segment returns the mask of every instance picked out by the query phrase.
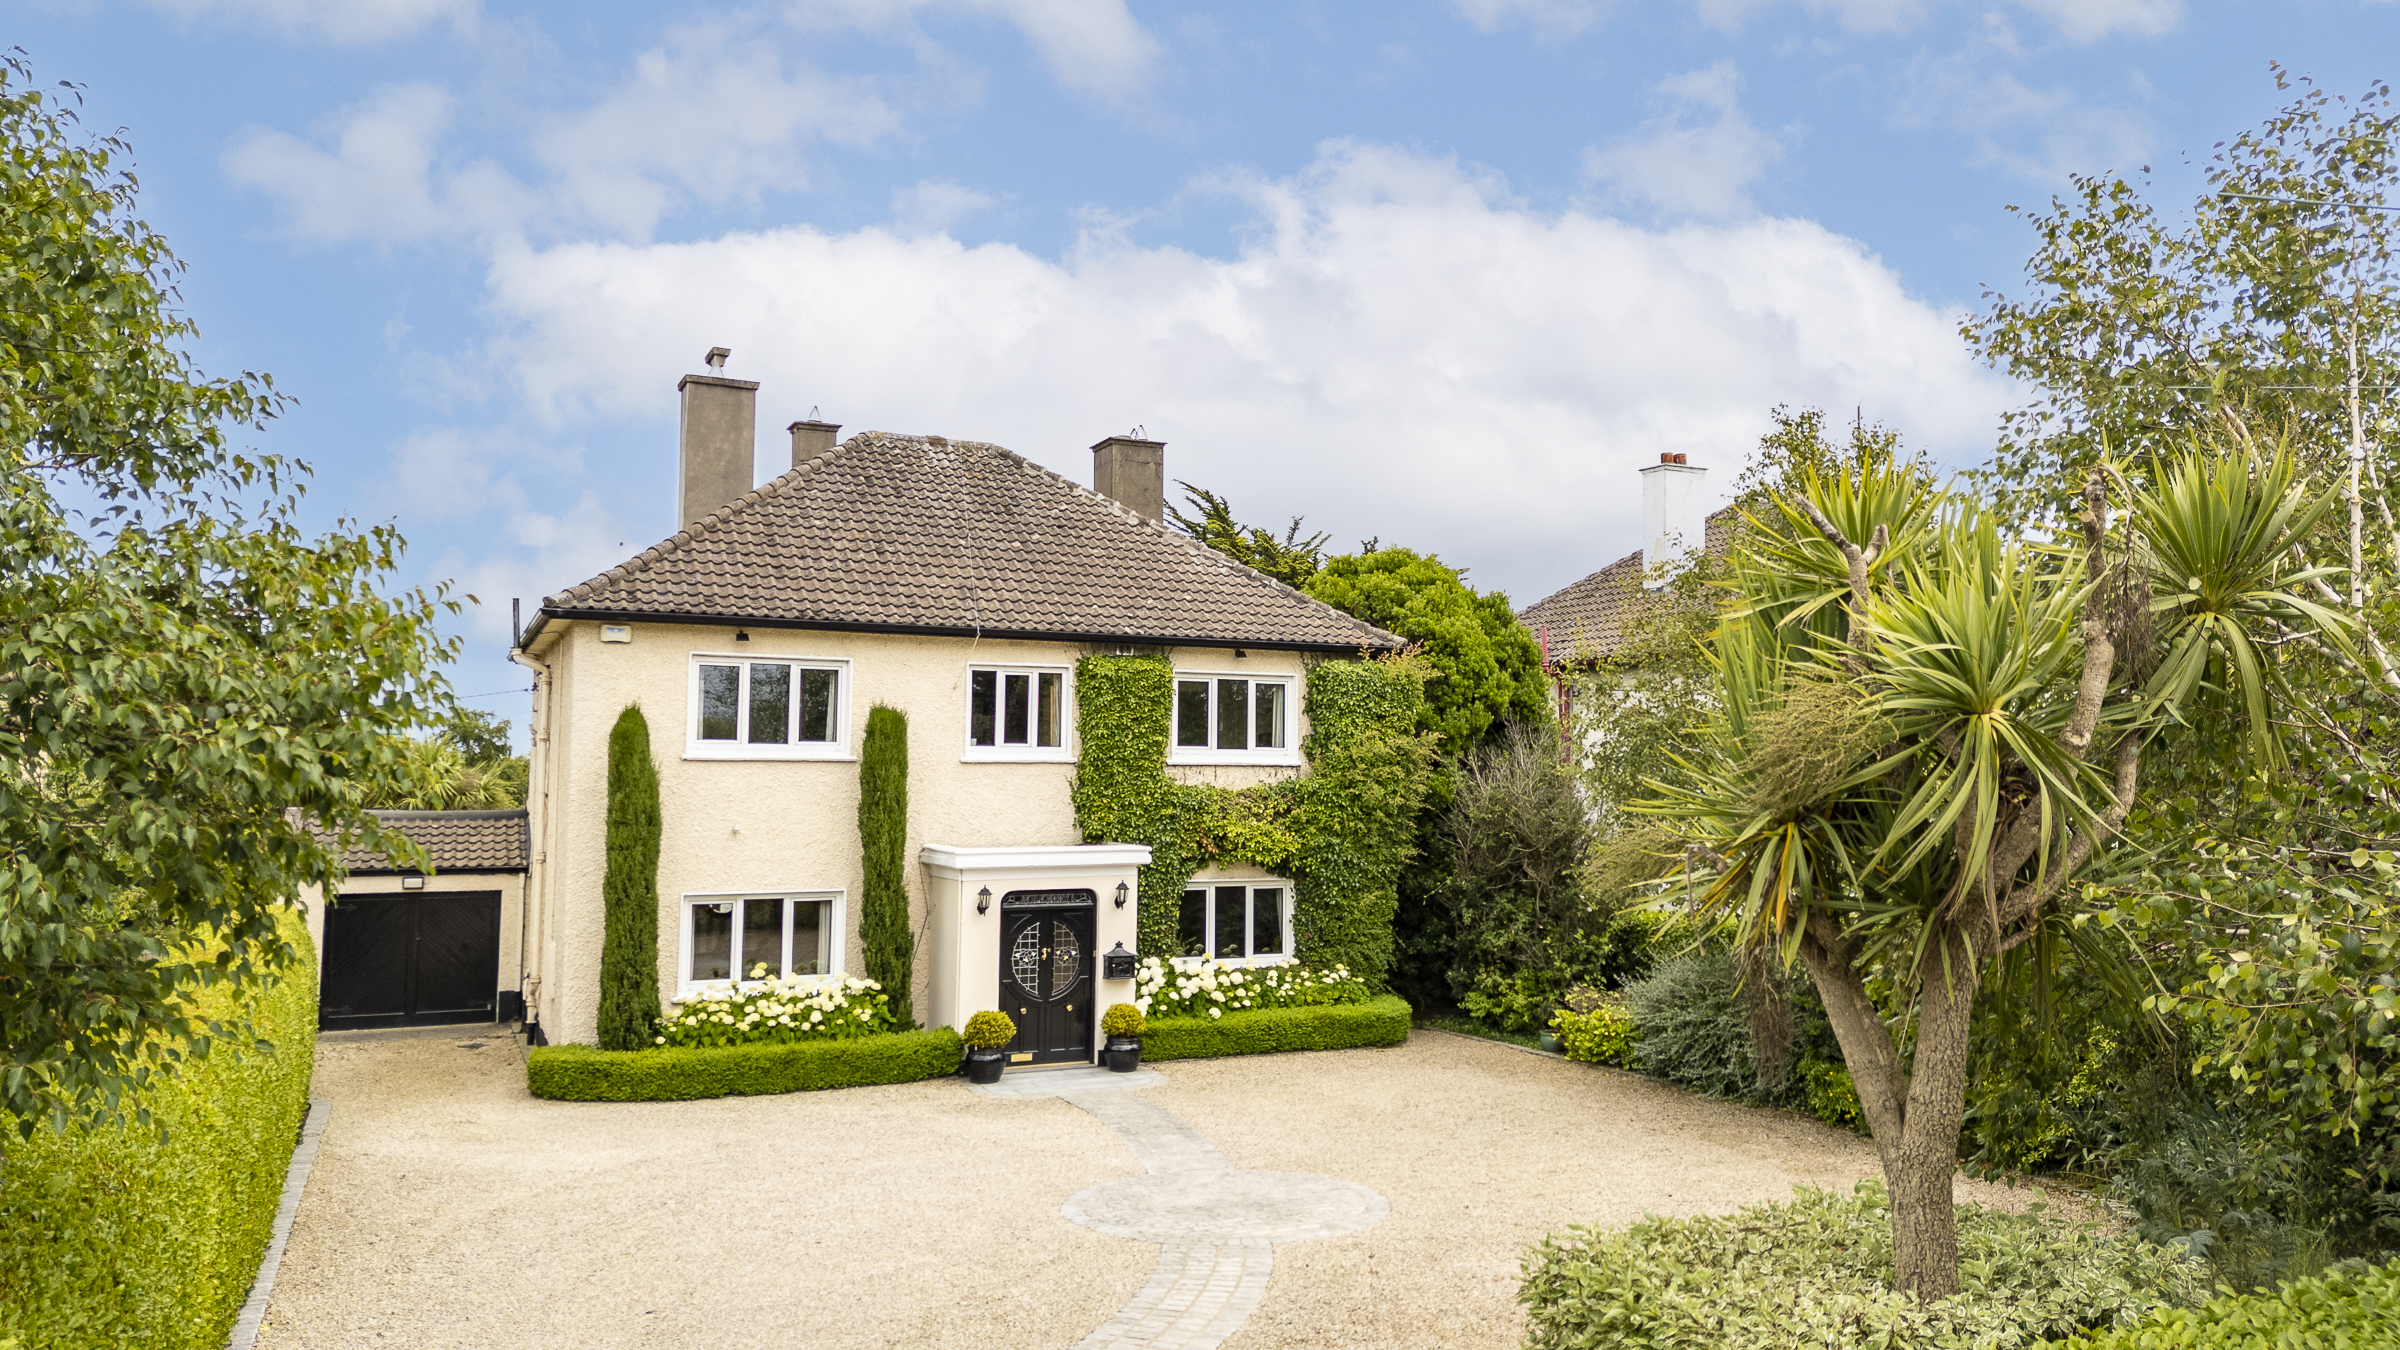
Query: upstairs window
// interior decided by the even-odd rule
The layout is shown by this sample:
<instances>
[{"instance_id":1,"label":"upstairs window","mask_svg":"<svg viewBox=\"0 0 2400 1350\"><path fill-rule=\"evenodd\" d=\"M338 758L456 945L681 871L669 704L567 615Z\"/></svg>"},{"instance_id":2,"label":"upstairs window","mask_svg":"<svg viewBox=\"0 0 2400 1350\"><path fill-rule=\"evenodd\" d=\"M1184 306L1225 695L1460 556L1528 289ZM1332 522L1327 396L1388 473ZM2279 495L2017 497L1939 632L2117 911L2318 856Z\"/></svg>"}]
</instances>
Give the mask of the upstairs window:
<instances>
[{"instance_id":1,"label":"upstairs window","mask_svg":"<svg viewBox=\"0 0 2400 1350\"><path fill-rule=\"evenodd\" d=\"M697 758L838 758L846 756L845 712L847 672L845 663L794 659L694 657L689 754Z\"/></svg>"},{"instance_id":2,"label":"upstairs window","mask_svg":"<svg viewBox=\"0 0 2400 1350\"><path fill-rule=\"evenodd\" d=\"M1183 893L1179 914L1179 955L1190 958L1212 957L1225 964L1269 964L1290 958L1290 883L1280 879L1195 885Z\"/></svg>"},{"instance_id":3,"label":"upstairs window","mask_svg":"<svg viewBox=\"0 0 2400 1350\"><path fill-rule=\"evenodd\" d=\"M969 670L966 759L1007 759L1066 760L1067 674L1065 668L1014 667L974 667Z\"/></svg>"},{"instance_id":4,"label":"upstairs window","mask_svg":"<svg viewBox=\"0 0 2400 1350\"><path fill-rule=\"evenodd\" d=\"M1292 747L1292 681L1289 677L1261 678L1177 672L1171 759L1189 763L1222 762L1297 763Z\"/></svg>"}]
</instances>

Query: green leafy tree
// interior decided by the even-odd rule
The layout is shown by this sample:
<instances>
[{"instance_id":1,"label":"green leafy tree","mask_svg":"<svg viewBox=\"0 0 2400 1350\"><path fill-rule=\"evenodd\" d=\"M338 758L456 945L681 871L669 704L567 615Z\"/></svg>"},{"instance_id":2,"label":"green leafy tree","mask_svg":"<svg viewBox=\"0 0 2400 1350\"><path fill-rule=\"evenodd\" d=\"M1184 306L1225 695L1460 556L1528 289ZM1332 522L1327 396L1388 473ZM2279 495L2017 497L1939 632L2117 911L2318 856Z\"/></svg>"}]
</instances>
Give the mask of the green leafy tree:
<instances>
[{"instance_id":1,"label":"green leafy tree","mask_svg":"<svg viewBox=\"0 0 2400 1350\"><path fill-rule=\"evenodd\" d=\"M1505 592L1477 593L1465 584L1464 574L1432 556L1394 547L1329 559L1307 590L1313 597L1415 643L1436 674L1427 688L1427 704L1421 729L1441 735L1445 752L1456 755L1479 743L1506 722L1553 727L1548 680L1537 641L1516 618Z\"/></svg>"},{"instance_id":2,"label":"green leafy tree","mask_svg":"<svg viewBox=\"0 0 2400 1350\"><path fill-rule=\"evenodd\" d=\"M1328 536L1324 531L1303 537L1303 519L1295 515L1281 537L1264 528L1239 524L1226 499L1213 492L1179 481L1197 515L1189 515L1169 504L1168 511L1175 524L1187 534L1232 559L1300 590L1305 590L1321 568Z\"/></svg>"},{"instance_id":3,"label":"green leafy tree","mask_svg":"<svg viewBox=\"0 0 2400 1350\"><path fill-rule=\"evenodd\" d=\"M394 530L340 524L313 538L296 524L306 465L235 446L284 406L268 377L210 378L190 361L198 330L177 305L178 260L140 217L122 140L85 137L58 92L36 89L21 58L0 59L0 444L0 1048L0 1109L18 1130L124 1117L128 1093L214 1044L250 1042L246 1023L193 1011L204 985L275 979L298 960L275 918L304 884L337 891L344 840L422 862L422 854L366 814L368 788L404 774L395 745L450 706L438 668L457 648L436 636L440 594L384 589L403 545ZM313 820L335 833L331 846L306 827Z\"/></svg>"},{"instance_id":4,"label":"green leafy tree","mask_svg":"<svg viewBox=\"0 0 2400 1350\"><path fill-rule=\"evenodd\" d=\"M1670 884L1691 887L1703 916L1732 918L1745 948L1804 966L1818 989L1878 1148L1891 1195L1897 1285L1926 1298L1960 1288L1952 1191L1970 1062L1974 1001L1992 963L2090 903L2076 882L2137 806L2145 753L2189 737L2245 747L2250 772L2273 777L2285 767L2268 715L2288 644L2346 650L2348 619L2312 593L2331 571L2304 557L2335 497L2306 489L2294 458L2237 440L2152 466L2152 487L2131 487L2110 467L2089 474L2075 543L2010 540L1979 502L1938 489L1915 465L1871 465L1803 480L1734 550L1732 610L1713 641L1720 704L1659 798L1642 806L1672 837ZM1870 994L1869 980L1889 983L1892 1019Z\"/></svg>"},{"instance_id":5,"label":"green leafy tree","mask_svg":"<svg viewBox=\"0 0 2400 1350\"><path fill-rule=\"evenodd\" d=\"M2394 566L2394 521L2379 444L2389 439L2400 380L2400 287L2396 287L2390 190L2400 172L2400 116L2380 82L2353 104L2273 68L2276 87L2298 96L2259 127L2224 142L2205 167L2206 190L2181 222L2163 216L2143 173L2075 177L2073 192L2025 215L2037 235L2021 296L1992 293L1990 310L1963 325L1964 337L1984 359L2039 392L2034 402L2003 415L1999 450L1982 479L1997 508L2010 519L2064 524L2077 508L2083 473L2108 453L2139 456L2218 429L2228 413L2285 435L2307 472L2343 479L2358 550L2368 546L2366 516L2382 529L2380 566L2353 566L2361 589Z\"/></svg>"},{"instance_id":6,"label":"green leafy tree","mask_svg":"<svg viewBox=\"0 0 2400 1350\"><path fill-rule=\"evenodd\" d=\"M907 716L902 711L878 704L869 713L860 760L860 794L858 811L864 878L859 927L867 976L883 985L903 1031L914 1025L911 1009L914 946L905 881L907 864L908 780Z\"/></svg>"},{"instance_id":7,"label":"green leafy tree","mask_svg":"<svg viewBox=\"0 0 2400 1350\"><path fill-rule=\"evenodd\" d=\"M597 1038L601 1049L628 1050L650 1046L660 1014L658 959L659 904L657 882L662 823L658 773L652 757L646 718L637 705L628 705L612 728L609 744L603 889L604 923Z\"/></svg>"}]
</instances>

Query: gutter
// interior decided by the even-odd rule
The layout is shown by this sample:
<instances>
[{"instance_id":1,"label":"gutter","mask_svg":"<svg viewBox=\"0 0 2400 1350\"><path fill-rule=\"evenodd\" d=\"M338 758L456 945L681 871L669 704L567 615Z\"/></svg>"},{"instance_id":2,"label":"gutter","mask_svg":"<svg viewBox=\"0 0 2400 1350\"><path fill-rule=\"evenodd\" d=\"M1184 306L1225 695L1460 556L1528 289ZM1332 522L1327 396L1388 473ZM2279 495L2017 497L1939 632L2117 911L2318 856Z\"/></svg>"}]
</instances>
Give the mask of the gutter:
<instances>
[{"instance_id":1,"label":"gutter","mask_svg":"<svg viewBox=\"0 0 2400 1350\"><path fill-rule=\"evenodd\" d=\"M1182 647L1292 651L1345 655L1365 651L1397 651L1407 644L1389 634L1385 642L1296 642L1223 637L1204 637L1054 630L1022 630L987 627L764 618L734 615L665 614L652 612L567 609L544 606L519 638L521 647L529 646L552 618L571 621L665 624L696 626L802 630L1079 643L1155 647Z\"/></svg>"}]
</instances>

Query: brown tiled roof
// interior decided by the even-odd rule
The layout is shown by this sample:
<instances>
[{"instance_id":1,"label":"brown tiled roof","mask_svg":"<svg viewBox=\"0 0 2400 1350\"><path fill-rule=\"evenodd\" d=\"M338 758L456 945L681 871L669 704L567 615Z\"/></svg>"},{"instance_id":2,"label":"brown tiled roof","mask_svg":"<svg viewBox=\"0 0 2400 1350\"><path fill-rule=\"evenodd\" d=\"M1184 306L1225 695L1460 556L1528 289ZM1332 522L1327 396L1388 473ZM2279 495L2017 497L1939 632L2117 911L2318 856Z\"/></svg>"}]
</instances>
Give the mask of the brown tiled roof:
<instances>
[{"instance_id":1,"label":"brown tiled roof","mask_svg":"<svg viewBox=\"0 0 2400 1350\"><path fill-rule=\"evenodd\" d=\"M371 815L428 849L437 872L513 872L526 870L528 851L526 810L503 811L420 811L378 810ZM389 875L399 871L386 855L355 845L343 853L344 868L357 875Z\"/></svg>"},{"instance_id":2,"label":"brown tiled roof","mask_svg":"<svg viewBox=\"0 0 2400 1350\"><path fill-rule=\"evenodd\" d=\"M996 445L867 431L820 455L615 568L544 601L543 617L699 621L969 635L1344 651L1397 648L1402 640L1329 607Z\"/></svg>"},{"instance_id":3,"label":"brown tiled roof","mask_svg":"<svg viewBox=\"0 0 2400 1350\"><path fill-rule=\"evenodd\" d=\"M1614 655L1623 640L1621 627L1644 593L1641 586L1645 571L1642 552L1638 550L1518 612L1520 620L1544 642L1546 659L1553 663L1604 660ZM1729 547L1739 512L1731 505L1708 516L1705 547L1709 555L1721 558Z\"/></svg>"}]
</instances>

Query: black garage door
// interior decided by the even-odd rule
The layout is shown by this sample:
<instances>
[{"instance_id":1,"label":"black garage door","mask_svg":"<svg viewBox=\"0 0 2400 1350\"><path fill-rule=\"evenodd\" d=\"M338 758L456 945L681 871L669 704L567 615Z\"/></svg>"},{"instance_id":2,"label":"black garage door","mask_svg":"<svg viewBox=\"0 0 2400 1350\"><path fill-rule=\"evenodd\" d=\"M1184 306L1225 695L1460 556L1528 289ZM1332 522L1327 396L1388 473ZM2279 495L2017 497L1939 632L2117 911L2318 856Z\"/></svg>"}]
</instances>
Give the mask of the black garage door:
<instances>
[{"instance_id":1,"label":"black garage door","mask_svg":"<svg viewBox=\"0 0 2400 1350\"><path fill-rule=\"evenodd\" d=\"M500 941L501 895L496 892L414 893L345 896L327 909L320 1011L320 1028L334 1030L494 1021Z\"/></svg>"}]
</instances>

